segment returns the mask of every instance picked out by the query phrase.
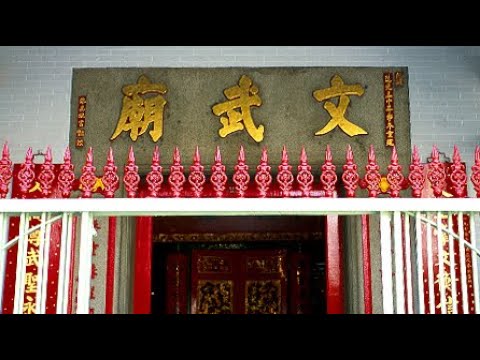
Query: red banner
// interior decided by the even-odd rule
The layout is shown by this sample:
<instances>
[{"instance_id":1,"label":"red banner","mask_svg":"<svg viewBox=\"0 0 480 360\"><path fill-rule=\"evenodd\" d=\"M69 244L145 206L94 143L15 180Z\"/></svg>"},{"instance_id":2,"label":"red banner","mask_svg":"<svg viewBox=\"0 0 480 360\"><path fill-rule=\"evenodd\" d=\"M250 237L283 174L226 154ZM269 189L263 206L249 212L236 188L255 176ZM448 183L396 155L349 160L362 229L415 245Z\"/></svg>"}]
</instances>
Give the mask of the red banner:
<instances>
[{"instance_id":1,"label":"red banner","mask_svg":"<svg viewBox=\"0 0 480 360\"><path fill-rule=\"evenodd\" d=\"M24 300L23 313L28 314L36 313L36 296L37 292L40 237L40 228L29 234L26 257L26 270L24 286ZM48 277L43 281L47 281L47 296L45 310L47 314L52 314L56 313L56 309L60 248L61 226L61 222L59 221L52 224L50 234ZM7 255L6 273L2 313L13 313L15 290L17 257L18 245L14 245L8 250ZM12 198L22 198L17 180L17 175L20 169L20 164L15 164L13 168L13 179ZM20 220L18 216L16 217L11 217L9 227L9 241L19 235L19 224ZM35 181L28 193L27 198L32 199L42 197L39 183ZM28 222L30 228L40 223L40 216L31 216ZM36 177L41 170L38 165L35 170ZM59 165L55 165L54 173L58 173ZM54 191L51 197L57 197L56 191ZM56 189L56 183L54 183L54 189Z\"/></svg>"}]
</instances>

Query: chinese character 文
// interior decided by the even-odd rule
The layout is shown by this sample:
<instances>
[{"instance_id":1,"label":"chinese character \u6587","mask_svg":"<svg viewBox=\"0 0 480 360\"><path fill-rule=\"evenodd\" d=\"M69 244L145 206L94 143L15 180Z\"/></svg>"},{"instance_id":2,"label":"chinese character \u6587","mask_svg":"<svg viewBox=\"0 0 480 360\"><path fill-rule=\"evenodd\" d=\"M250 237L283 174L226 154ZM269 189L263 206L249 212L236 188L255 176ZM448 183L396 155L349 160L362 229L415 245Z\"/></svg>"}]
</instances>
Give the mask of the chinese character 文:
<instances>
[{"instance_id":1,"label":"chinese character \u6587","mask_svg":"<svg viewBox=\"0 0 480 360\"><path fill-rule=\"evenodd\" d=\"M163 115L164 107L167 102L161 95L167 92L166 86L160 83L154 84L144 75L138 78L137 84L126 85L122 89L124 96L121 114L116 128L110 140L117 138L123 131L130 132L130 137L134 142L140 136L145 133L151 123L153 123L153 130L148 131L154 143L163 135ZM149 95L146 97L142 96Z\"/></svg>"},{"instance_id":2,"label":"chinese character \u6587","mask_svg":"<svg viewBox=\"0 0 480 360\"><path fill-rule=\"evenodd\" d=\"M255 106L259 107L262 103L262 101L258 94L259 90L248 76L244 75L239 80L238 85L225 89L224 93L228 101L214 105L211 109L216 116L221 116L220 121L223 126L219 131L219 135L224 138L231 133L245 129L250 136L257 142L261 142L264 137L264 126L260 125L256 127L253 120L250 107ZM226 113L226 117L221 115Z\"/></svg>"},{"instance_id":3,"label":"chinese character \u6587","mask_svg":"<svg viewBox=\"0 0 480 360\"><path fill-rule=\"evenodd\" d=\"M331 87L314 91L313 95L316 100L320 102L326 100L339 97L338 105L336 105L332 102L326 101L323 108L328 112L331 117L330 121L320 130L314 134L317 135L323 135L328 133L338 126L342 130L348 135L352 137L357 135L368 134L365 130L345 118L345 114L348 106L350 103L349 95L363 96L364 90L359 84L353 85L345 85L342 79L339 75L334 75L330 81Z\"/></svg>"}]
</instances>

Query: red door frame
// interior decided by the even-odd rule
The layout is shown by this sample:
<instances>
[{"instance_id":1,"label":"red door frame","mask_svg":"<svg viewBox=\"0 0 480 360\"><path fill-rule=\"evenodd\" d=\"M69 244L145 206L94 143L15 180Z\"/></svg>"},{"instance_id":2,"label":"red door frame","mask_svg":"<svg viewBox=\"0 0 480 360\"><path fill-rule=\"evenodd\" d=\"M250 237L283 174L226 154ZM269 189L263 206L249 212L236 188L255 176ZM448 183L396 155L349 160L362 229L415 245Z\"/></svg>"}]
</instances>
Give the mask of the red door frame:
<instances>
[{"instance_id":1,"label":"red door frame","mask_svg":"<svg viewBox=\"0 0 480 360\"><path fill-rule=\"evenodd\" d=\"M134 265L134 285L133 310L134 314L147 314L151 313L152 248L153 244L152 238L153 222L153 217L145 217L136 217L136 231ZM344 298L343 257L341 223L338 215L327 215L325 220L326 236L326 292L327 314L339 314L344 313Z\"/></svg>"}]
</instances>

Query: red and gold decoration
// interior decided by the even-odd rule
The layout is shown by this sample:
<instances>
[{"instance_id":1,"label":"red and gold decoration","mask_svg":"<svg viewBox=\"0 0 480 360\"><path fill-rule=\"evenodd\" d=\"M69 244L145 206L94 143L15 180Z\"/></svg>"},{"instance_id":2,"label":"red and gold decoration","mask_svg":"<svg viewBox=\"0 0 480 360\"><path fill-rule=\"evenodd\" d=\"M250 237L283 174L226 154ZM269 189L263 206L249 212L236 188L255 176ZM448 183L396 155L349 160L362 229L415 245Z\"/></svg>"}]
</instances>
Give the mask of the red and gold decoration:
<instances>
[{"instance_id":1,"label":"red and gold decoration","mask_svg":"<svg viewBox=\"0 0 480 360\"><path fill-rule=\"evenodd\" d=\"M0 163L0 199L5 198L8 193L9 189L9 185L12 178L12 162L10 159L9 148L6 142L3 147L2 156Z\"/></svg>"},{"instance_id":2,"label":"red and gold decoration","mask_svg":"<svg viewBox=\"0 0 480 360\"><path fill-rule=\"evenodd\" d=\"M443 279L440 274L441 261L439 257L438 238L438 230L432 226L431 231L432 243L435 313L441 314L440 282L444 283L445 291L446 313L453 314L455 305L459 314L466 312L463 308L462 276L460 262L460 252L464 251L465 256L468 312L473 314L475 310L473 288L472 251L467 247L460 246L459 241L453 239L453 259L451 258L449 246L449 234L441 230L441 239L443 258ZM465 164L461 160L460 153L455 145L452 162L440 162L440 156L437 147L432 148L431 162L425 166L423 177L428 185L423 188L422 197L467 197L467 180ZM422 223L424 286L424 300L426 313L430 313L429 302L430 291L428 285L429 272L427 252L427 235L428 227ZM463 230L465 241L471 243L469 215L463 213ZM459 234L458 215L452 214L452 230L453 234ZM448 216L443 214L441 220L442 227L448 228ZM433 214L429 219L437 224L437 215ZM453 282L451 267L455 263L454 273L456 277ZM456 294L456 305L453 300L453 290Z\"/></svg>"},{"instance_id":3,"label":"red and gold decoration","mask_svg":"<svg viewBox=\"0 0 480 360\"><path fill-rule=\"evenodd\" d=\"M84 142L85 134L86 109L87 101L86 95L81 95L78 99L77 120L76 139L75 146L78 148L83 148L85 145L85 140Z\"/></svg>"},{"instance_id":4,"label":"red and gold decoration","mask_svg":"<svg viewBox=\"0 0 480 360\"><path fill-rule=\"evenodd\" d=\"M205 314L278 314L287 312L286 291L287 265L286 267L287 255L286 250L237 250L233 251L223 250L194 250L192 254L192 313Z\"/></svg>"},{"instance_id":5,"label":"red and gold decoration","mask_svg":"<svg viewBox=\"0 0 480 360\"><path fill-rule=\"evenodd\" d=\"M384 84L384 95L385 117L385 123L386 145L387 147L391 147L395 146L395 135L394 112L394 89L393 85L394 77L393 73L389 72L385 72L383 76Z\"/></svg>"}]
</instances>

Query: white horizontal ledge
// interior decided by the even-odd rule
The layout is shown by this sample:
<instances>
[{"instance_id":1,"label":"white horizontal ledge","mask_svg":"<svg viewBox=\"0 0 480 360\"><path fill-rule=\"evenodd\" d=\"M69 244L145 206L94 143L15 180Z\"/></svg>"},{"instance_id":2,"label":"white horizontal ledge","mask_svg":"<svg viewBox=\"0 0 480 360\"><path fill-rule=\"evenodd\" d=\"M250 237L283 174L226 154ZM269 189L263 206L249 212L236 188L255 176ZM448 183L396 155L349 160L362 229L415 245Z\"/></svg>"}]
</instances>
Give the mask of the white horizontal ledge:
<instances>
[{"instance_id":1,"label":"white horizontal ledge","mask_svg":"<svg viewBox=\"0 0 480 360\"><path fill-rule=\"evenodd\" d=\"M384 211L407 211L480 212L480 199L474 198L348 198L147 198L77 199L0 199L0 212L12 215L24 212L32 213L53 212L69 212L73 213L86 212L91 212L95 215L134 216L150 215L155 216L202 215L222 215L226 216L241 215L317 215L336 214L349 215L378 213Z\"/></svg>"}]
</instances>

